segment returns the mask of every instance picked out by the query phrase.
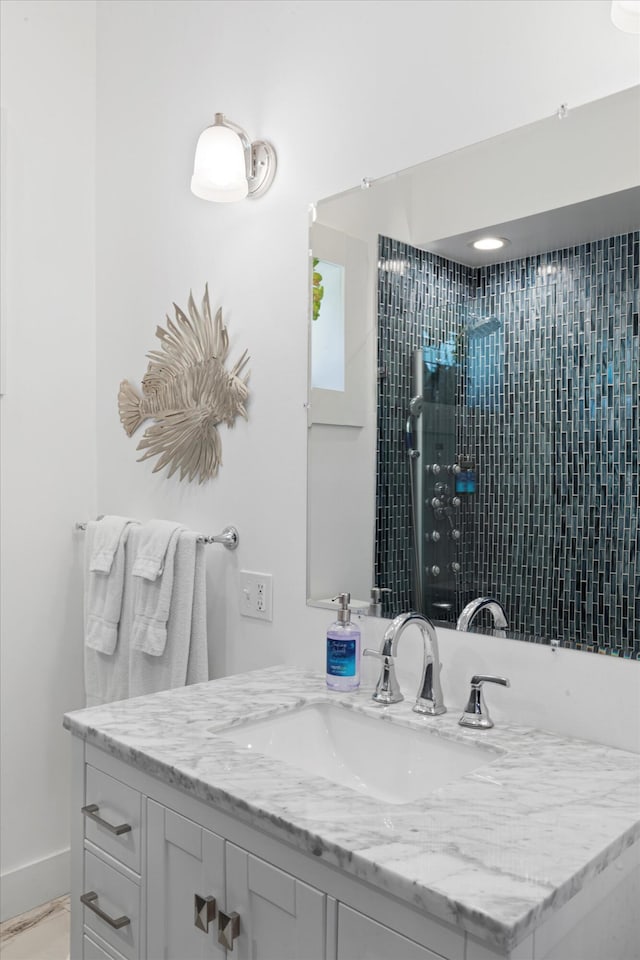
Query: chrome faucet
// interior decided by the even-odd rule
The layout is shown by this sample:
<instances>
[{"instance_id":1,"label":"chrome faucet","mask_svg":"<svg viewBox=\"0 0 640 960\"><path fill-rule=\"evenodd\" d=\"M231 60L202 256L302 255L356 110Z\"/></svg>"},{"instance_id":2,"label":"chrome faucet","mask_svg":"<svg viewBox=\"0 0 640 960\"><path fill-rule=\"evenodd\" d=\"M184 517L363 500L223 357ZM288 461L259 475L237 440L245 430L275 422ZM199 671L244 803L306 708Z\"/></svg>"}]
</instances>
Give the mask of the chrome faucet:
<instances>
[{"instance_id":1,"label":"chrome faucet","mask_svg":"<svg viewBox=\"0 0 640 960\"><path fill-rule=\"evenodd\" d=\"M458 619L456 627L458 631L469 631L473 620L482 610L487 609L492 616L496 628L501 630L507 627L506 613L499 601L489 597L482 597L470 601L463 609Z\"/></svg>"},{"instance_id":2,"label":"chrome faucet","mask_svg":"<svg viewBox=\"0 0 640 960\"><path fill-rule=\"evenodd\" d=\"M396 617L385 632L379 652L369 649L363 650L363 655L376 657L382 661L381 672L372 698L375 702L386 705L399 702L404 699L395 672L395 661L399 639L407 626L414 624L420 629L423 643L423 664L422 675L413 711L418 713L432 715L439 715L446 712L440 682L440 665L437 636L435 628L431 621L420 613L410 612Z\"/></svg>"}]
</instances>

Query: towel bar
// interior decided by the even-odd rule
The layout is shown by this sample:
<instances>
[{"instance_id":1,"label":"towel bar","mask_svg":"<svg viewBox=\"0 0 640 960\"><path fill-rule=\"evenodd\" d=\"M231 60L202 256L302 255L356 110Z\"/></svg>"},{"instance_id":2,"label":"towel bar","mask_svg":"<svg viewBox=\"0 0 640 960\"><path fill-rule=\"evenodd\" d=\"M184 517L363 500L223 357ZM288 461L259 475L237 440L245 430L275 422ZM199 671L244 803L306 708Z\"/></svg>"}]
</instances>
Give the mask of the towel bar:
<instances>
[{"instance_id":1,"label":"towel bar","mask_svg":"<svg viewBox=\"0 0 640 960\"><path fill-rule=\"evenodd\" d=\"M227 550L235 550L239 543L239 534L237 529L233 526L226 526L220 534L211 536L199 534L197 537L198 542L207 544L214 543L221 543ZM87 521L77 522L74 525L75 529L81 531L85 531L87 527ZM99 515L98 520L103 518Z\"/></svg>"}]
</instances>

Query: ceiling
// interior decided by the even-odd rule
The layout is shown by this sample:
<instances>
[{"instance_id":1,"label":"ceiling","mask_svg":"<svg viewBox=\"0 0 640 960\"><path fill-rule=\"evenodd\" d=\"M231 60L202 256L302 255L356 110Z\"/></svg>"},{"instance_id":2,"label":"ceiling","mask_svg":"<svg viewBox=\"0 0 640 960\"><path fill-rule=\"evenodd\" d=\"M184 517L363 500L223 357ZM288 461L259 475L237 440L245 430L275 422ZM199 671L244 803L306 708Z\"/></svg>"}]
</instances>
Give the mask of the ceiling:
<instances>
[{"instance_id":1,"label":"ceiling","mask_svg":"<svg viewBox=\"0 0 640 960\"><path fill-rule=\"evenodd\" d=\"M547 251L562 249L609 237L640 230L640 186L512 221L492 224L485 228L417 245L444 258L475 267L523 258ZM506 237L511 243L500 250L486 251L475 250L470 243L481 236Z\"/></svg>"}]
</instances>

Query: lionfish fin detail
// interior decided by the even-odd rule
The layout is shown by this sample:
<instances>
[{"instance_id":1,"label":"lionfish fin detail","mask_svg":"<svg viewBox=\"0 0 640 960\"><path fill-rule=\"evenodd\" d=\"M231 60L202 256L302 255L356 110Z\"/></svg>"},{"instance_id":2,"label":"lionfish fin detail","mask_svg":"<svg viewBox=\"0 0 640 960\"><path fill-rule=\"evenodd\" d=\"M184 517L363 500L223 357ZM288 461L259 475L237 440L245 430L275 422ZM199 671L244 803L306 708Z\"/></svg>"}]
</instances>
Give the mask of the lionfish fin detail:
<instances>
[{"instance_id":1,"label":"lionfish fin detail","mask_svg":"<svg viewBox=\"0 0 640 960\"><path fill-rule=\"evenodd\" d=\"M166 316L166 328L158 326L156 330L156 337L160 340L161 350L151 350L147 355L150 362L144 380L149 389L154 390L156 381L166 382L167 376L176 376L198 364L217 357L222 363L224 359L217 350L219 343L224 343L226 336L226 329L223 336L219 335L215 327L222 324L221 310L216 315L216 323L212 328L207 290L206 289L201 314L197 309L191 292L188 303L189 317L174 302L175 321Z\"/></svg>"},{"instance_id":2,"label":"lionfish fin detail","mask_svg":"<svg viewBox=\"0 0 640 960\"><path fill-rule=\"evenodd\" d=\"M158 418L145 432L144 436L137 449L146 451L138 460L143 461L155 456L160 457L153 470L154 473L169 465L169 478L180 468L180 481L187 477L190 482L199 474L201 484L207 478L216 476L221 463L222 447L217 428L211 421L203 418L197 409L176 410Z\"/></svg>"},{"instance_id":3,"label":"lionfish fin detail","mask_svg":"<svg viewBox=\"0 0 640 960\"><path fill-rule=\"evenodd\" d=\"M142 397L140 395L130 382L125 380L121 382L118 395L118 407L121 422L128 436L131 436L146 418L141 412Z\"/></svg>"},{"instance_id":4,"label":"lionfish fin detail","mask_svg":"<svg viewBox=\"0 0 640 960\"><path fill-rule=\"evenodd\" d=\"M230 372L230 376L234 377L238 377L246 365L250 358L247 350L246 350L235 364ZM242 379L245 384L249 381L250 372Z\"/></svg>"}]
</instances>

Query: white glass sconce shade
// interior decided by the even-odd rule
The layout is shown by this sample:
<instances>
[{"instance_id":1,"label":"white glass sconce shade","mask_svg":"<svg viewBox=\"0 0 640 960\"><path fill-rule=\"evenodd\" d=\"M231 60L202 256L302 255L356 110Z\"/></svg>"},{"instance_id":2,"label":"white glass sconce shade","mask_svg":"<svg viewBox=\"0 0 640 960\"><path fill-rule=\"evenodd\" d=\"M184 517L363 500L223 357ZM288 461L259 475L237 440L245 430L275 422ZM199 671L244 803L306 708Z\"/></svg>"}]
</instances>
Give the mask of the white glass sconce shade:
<instances>
[{"instance_id":1,"label":"white glass sconce shade","mask_svg":"<svg viewBox=\"0 0 640 960\"><path fill-rule=\"evenodd\" d=\"M248 193L248 183L244 148L239 136L227 126L214 125L205 129L200 136L197 143L191 189L196 196L209 201L230 202L244 199Z\"/></svg>"},{"instance_id":2,"label":"white glass sconce shade","mask_svg":"<svg viewBox=\"0 0 640 960\"><path fill-rule=\"evenodd\" d=\"M624 32L635 34L640 34L640 0L613 0L611 7L611 18L614 25L619 29Z\"/></svg>"},{"instance_id":3,"label":"white glass sconce shade","mask_svg":"<svg viewBox=\"0 0 640 960\"><path fill-rule=\"evenodd\" d=\"M203 131L198 140L191 183L191 191L201 199L217 202L232 202L241 200L248 196L254 198L263 194L269 187L275 175L276 157L271 145L263 141L251 143L242 129L217 113L214 124Z\"/></svg>"}]
</instances>

